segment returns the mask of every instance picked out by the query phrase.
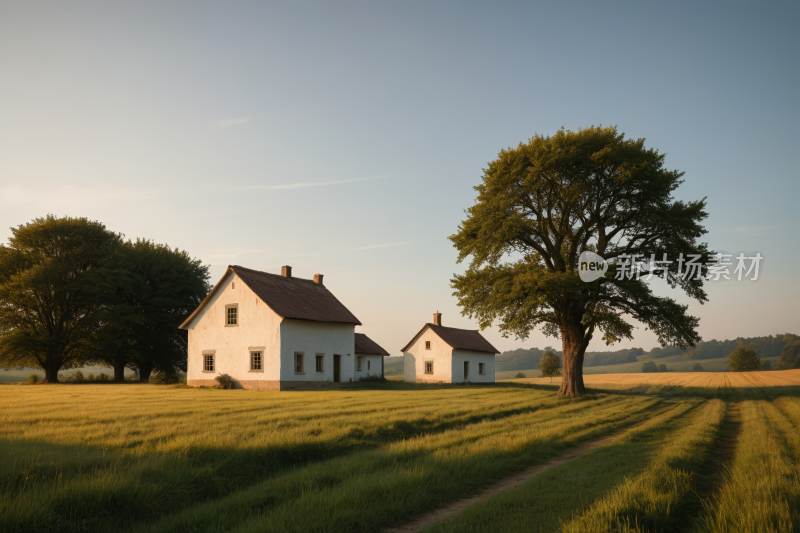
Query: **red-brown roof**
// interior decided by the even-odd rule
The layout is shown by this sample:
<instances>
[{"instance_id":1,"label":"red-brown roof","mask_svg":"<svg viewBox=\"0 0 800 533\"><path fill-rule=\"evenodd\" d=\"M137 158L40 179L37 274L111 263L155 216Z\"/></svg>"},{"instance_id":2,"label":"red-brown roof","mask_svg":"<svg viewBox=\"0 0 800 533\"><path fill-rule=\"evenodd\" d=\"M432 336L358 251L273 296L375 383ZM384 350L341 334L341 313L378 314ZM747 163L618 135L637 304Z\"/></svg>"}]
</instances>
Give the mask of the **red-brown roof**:
<instances>
[{"instance_id":1,"label":"red-brown roof","mask_svg":"<svg viewBox=\"0 0 800 533\"><path fill-rule=\"evenodd\" d=\"M390 354L366 335L361 333L355 333L355 354L364 354L389 356Z\"/></svg>"},{"instance_id":2,"label":"red-brown roof","mask_svg":"<svg viewBox=\"0 0 800 533\"><path fill-rule=\"evenodd\" d=\"M277 314L284 318L310 321L361 325L361 323L327 288L310 280L267 273L234 265L229 266L225 274L207 297L180 327L184 329L218 289L227 276L233 272L268 306Z\"/></svg>"},{"instance_id":3,"label":"red-brown roof","mask_svg":"<svg viewBox=\"0 0 800 533\"><path fill-rule=\"evenodd\" d=\"M440 326L428 323L420 331L401 351L405 352L428 327L446 343L454 349L459 349L497 354L501 352L494 347L476 330L469 330Z\"/></svg>"}]
</instances>

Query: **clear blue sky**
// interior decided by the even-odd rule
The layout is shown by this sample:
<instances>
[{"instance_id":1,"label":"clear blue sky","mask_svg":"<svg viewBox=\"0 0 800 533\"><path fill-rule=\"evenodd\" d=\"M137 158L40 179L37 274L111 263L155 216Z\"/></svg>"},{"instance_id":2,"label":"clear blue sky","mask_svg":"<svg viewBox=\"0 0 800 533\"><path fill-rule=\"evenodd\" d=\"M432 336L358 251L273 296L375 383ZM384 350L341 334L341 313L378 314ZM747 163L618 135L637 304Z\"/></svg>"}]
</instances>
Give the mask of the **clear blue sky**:
<instances>
[{"instance_id":1,"label":"clear blue sky","mask_svg":"<svg viewBox=\"0 0 800 533\"><path fill-rule=\"evenodd\" d=\"M700 334L707 340L800 331L798 126L800 11L797 3L665 2L578 3L430 2L70 2L4 2L0 4L0 229L49 214L91 217L131 238L144 237L185 249L210 265L214 283L230 263L273 272L288 263L300 278L323 272L326 284L365 324L361 329L394 354L439 310L446 326L477 327L460 314L448 280L463 269L447 237L456 231L486 165L500 151L536 134L608 124L667 153L667 166L687 172L677 196L688 200L709 197L708 244L715 250L759 252L765 257L760 281L711 285L709 303L689 307L701 317ZM485 333L501 350L561 343L538 333L525 341L505 339L492 330ZM653 335L641 328L621 347L657 345ZM597 339L589 349L608 349Z\"/></svg>"}]
</instances>

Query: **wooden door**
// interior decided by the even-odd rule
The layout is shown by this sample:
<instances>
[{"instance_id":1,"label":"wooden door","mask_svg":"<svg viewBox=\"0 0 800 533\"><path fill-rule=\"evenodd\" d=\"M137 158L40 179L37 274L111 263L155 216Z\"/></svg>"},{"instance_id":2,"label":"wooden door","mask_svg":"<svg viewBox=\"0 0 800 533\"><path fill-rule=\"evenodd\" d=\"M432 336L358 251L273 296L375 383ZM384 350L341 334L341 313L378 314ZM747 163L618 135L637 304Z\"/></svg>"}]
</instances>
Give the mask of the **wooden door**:
<instances>
[{"instance_id":1,"label":"wooden door","mask_svg":"<svg viewBox=\"0 0 800 533\"><path fill-rule=\"evenodd\" d=\"M333 381L337 383L341 381L340 373L341 359L341 355L334 355L333 367L333 371L334 375Z\"/></svg>"}]
</instances>

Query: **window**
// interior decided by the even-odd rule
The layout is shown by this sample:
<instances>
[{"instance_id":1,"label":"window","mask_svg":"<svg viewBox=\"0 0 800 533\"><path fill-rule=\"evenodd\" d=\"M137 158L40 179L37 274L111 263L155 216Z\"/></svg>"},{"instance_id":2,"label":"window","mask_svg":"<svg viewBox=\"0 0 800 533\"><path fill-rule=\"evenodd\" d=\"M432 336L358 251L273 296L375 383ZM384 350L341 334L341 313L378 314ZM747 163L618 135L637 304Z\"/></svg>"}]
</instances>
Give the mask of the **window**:
<instances>
[{"instance_id":1,"label":"window","mask_svg":"<svg viewBox=\"0 0 800 533\"><path fill-rule=\"evenodd\" d=\"M316 357L316 372L323 372L324 370L324 355L322 354L317 354Z\"/></svg>"},{"instance_id":2,"label":"window","mask_svg":"<svg viewBox=\"0 0 800 533\"><path fill-rule=\"evenodd\" d=\"M356 369L357 371L361 371L362 369L362 361L363 357L361 356L357 356L357 362Z\"/></svg>"},{"instance_id":3,"label":"window","mask_svg":"<svg viewBox=\"0 0 800 533\"><path fill-rule=\"evenodd\" d=\"M251 360L250 369L252 371L262 371L262 352L258 351L251 351L250 354L250 362Z\"/></svg>"},{"instance_id":4,"label":"window","mask_svg":"<svg viewBox=\"0 0 800 533\"><path fill-rule=\"evenodd\" d=\"M369 371L370 369L371 361L368 360L367 363L367 370Z\"/></svg>"},{"instance_id":5,"label":"window","mask_svg":"<svg viewBox=\"0 0 800 533\"><path fill-rule=\"evenodd\" d=\"M425 374L433 374L433 361L425 361Z\"/></svg>"},{"instance_id":6,"label":"window","mask_svg":"<svg viewBox=\"0 0 800 533\"><path fill-rule=\"evenodd\" d=\"M214 355L204 355L204 364L203 371L206 372L214 372L215 370L214 359Z\"/></svg>"},{"instance_id":7,"label":"window","mask_svg":"<svg viewBox=\"0 0 800 533\"><path fill-rule=\"evenodd\" d=\"M430 350L431 348L431 341L425 341L425 348L426 350Z\"/></svg>"},{"instance_id":8,"label":"window","mask_svg":"<svg viewBox=\"0 0 800 533\"><path fill-rule=\"evenodd\" d=\"M485 363L479 363L479 374L481 375L485 375Z\"/></svg>"},{"instance_id":9,"label":"window","mask_svg":"<svg viewBox=\"0 0 800 533\"><path fill-rule=\"evenodd\" d=\"M234 326L238 325L238 304L227 304L226 307L226 326Z\"/></svg>"},{"instance_id":10,"label":"window","mask_svg":"<svg viewBox=\"0 0 800 533\"><path fill-rule=\"evenodd\" d=\"M295 373L300 374L304 373L304 353L300 352L295 352Z\"/></svg>"}]
</instances>

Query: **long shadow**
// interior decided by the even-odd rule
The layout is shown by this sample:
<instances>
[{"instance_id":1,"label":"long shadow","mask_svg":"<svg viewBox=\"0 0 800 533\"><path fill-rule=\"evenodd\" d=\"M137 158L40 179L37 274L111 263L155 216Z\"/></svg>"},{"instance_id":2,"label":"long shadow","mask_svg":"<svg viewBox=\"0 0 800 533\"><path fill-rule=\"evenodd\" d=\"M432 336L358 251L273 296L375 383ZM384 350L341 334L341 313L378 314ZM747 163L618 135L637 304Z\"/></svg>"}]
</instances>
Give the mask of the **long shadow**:
<instances>
[{"instance_id":1,"label":"long shadow","mask_svg":"<svg viewBox=\"0 0 800 533\"><path fill-rule=\"evenodd\" d=\"M298 442L252 448L234 448L189 446L179 453L134 455L124 450L104 449L98 446L53 444L49 442L2 439L0 445L6 467L0 470L0 494L6 504L13 505L12 500L39 501L40 508L24 515L28 517L24 523L13 523L9 514L0 519L0 531L115 530L119 525L154 518L196 502L210 500L242 489L288 470L379 447L389 443L421 435L439 433L470 424L561 407L563 402L550 402L497 410L442 420L419 418L397 421L368 433L355 429L336 441ZM578 400L588 407L604 396L596 396Z\"/></svg>"}]
</instances>

